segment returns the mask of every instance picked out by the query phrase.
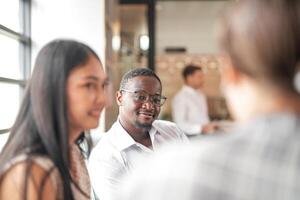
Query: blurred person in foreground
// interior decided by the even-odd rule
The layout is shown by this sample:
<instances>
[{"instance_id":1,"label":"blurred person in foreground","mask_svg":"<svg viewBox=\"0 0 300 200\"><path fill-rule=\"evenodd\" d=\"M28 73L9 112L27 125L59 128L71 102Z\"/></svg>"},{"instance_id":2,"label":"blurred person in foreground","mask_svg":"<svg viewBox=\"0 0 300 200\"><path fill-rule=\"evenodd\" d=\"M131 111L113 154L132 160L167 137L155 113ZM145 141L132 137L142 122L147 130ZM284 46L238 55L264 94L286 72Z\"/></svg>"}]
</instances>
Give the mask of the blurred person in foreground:
<instances>
[{"instance_id":1,"label":"blurred person in foreground","mask_svg":"<svg viewBox=\"0 0 300 200\"><path fill-rule=\"evenodd\" d=\"M107 84L107 79L100 60L94 51L89 47L79 42L68 40L54 40L43 47L37 56L31 79L27 85L20 111L12 128L7 142L0 155L0 199L19 200L27 199L34 200L81 199L79 200L90 199L91 189L88 173L78 142L82 139L83 131L97 127L99 123L99 118L102 110L106 104L105 88Z\"/></svg>"},{"instance_id":2,"label":"blurred person in foreground","mask_svg":"<svg viewBox=\"0 0 300 200\"><path fill-rule=\"evenodd\" d=\"M293 200L299 199L300 193L300 101L299 73L300 61L300 0L241 0L236 2L231 10L221 21L221 26L219 37L221 49L224 55L223 82L224 92L227 99L232 113L239 125L233 134L212 136L191 146L170 147L159 153L135 172L125 183L118 199L127 200L163 200L167 199L178 200L194 200L198 199L215 200L219 199L226 200L280 200L284 199Z\"/></svg>"},{"instance_id":3,"label":"blurred person in foreground","mask_svg":"<svg viewBox=\"0 0 300 200\"><path fill-rule=\"evenodd\" d=\"M160 79L151 69L143 68L136 68L126 73L122 78L119 91L116 94L116 100L119 107L119 114L118 118L107 133L106 132L92 152L89 161L89 170L94 191L101 200L108 200L119 189L121 177L129 172L133 171L138 162L143 155L151 154L164 144L172 142L181 142L186 143L188 140L184 134L174 123L157 119L162 105L164 104L166 97L162 96L162 87Z\"/></svg>"},{"instance_id":4,"label":"blurred person in foreground","mask_svg":"<svg viewBox=\"0 0 300 200\"><path fill-rule=\"evenodd\" d=\"M184 131L187 136L195 136L195 135L211 133L218 129L217 123L210 123L208 112L207 100L205 95L202 90L203 85L204 81L204 73L201 67L194 65L188 65L182 70L182 75L184 80L184 84L180 91L176 94L172 102L172 114L174 122Z\"/></svg>"}]
</instances>

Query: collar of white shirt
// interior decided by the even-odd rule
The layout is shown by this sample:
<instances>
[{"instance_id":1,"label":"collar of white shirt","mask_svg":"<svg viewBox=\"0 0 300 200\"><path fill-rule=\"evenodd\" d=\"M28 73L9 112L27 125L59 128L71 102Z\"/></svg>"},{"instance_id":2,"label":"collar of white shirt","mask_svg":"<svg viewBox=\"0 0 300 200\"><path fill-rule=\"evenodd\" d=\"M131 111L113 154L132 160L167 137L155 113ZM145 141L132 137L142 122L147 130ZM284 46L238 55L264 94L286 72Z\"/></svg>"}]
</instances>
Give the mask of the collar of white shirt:
<instances>
[{"instance_id":1,"label":"collar of white shirt","mask_svg":"<svg viewBox=\"0 0 300 200\"><path fill-rule=\"evenodd\" d=\"M111 139L112 139L111 141L113 144L120 152L134 145L136 145L144 149L143 147L148 148L143 145L139 143L136 142L127 132L122 126L119 121L119 118L113 125L109 131L112 137ZM155 135L158 134L160 134L153 124L152 127L149 132L150 138L153 145Z\"/></svg>"},{"instance_id":2,"label":"collar of white shirt","mask_svg":"<svg viewBox=\"0 0 300 200\"><path fill-rule=\"evenodd\" d=\"M185 92L186 90L186 92L195 94L196 93L197 94L202 93L200 89L196 90L198 89L191 88L193 87L187 85L183 85L183 87L182 87Z\"/></svg>"}]
</instances>

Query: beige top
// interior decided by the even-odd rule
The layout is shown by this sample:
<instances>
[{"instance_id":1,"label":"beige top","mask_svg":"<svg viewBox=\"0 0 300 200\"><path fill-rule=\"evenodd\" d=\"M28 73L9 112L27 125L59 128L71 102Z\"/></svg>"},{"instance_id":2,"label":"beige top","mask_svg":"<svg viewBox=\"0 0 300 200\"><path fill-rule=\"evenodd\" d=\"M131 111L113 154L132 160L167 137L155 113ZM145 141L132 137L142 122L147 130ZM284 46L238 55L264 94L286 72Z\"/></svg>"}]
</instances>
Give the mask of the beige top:
<instances>
[{"instance_id":1,"label":"beige top","mask_svg":"<svg viewBox=\"0 0 300 200\"><path fill-rule=\"evenodd\" d=\"M73 179L77 185L81 189L77 189L77 188L73 183L72 185L72 189L74 196L76 200L86 200L90 199L91 191L91 185L88 173L86 166L85 160L77 145L73 145L70 149L71 175ZM84 194L81 193L84 192ZM81 190L82 192L79 191Z\"/></svg>"},{"instance_id":2,"label":"beige top","mask_svg":"<svg viewBox=\"0 0 300 200\"><path fill-rule=\"evenodd\" d=\"M71 173L71 175L75 183L71 183L71 188L73 192L74 198L77 200L90 200L91 189L90 182L87 170L84 159L78 147L74 145L74 147L70 148ZM63 199L63 189L61 177L59 172L52 161L46 156L34 155L30 156L31 160L37 165L44 169L46 171L51 171L49 176L55 188L58 200ZM14 165L18 164L18 163L26 161L28 159L28 155L24 154L19 156L18 156L12 160L5 168L7 170ZM78 186L76 188L75 184ZM81 193L84 192L84 194Z\"/></svg>"},{"instance_id":3,"label":"beige top","mask_svg":"<svg viewBox=\"0 0 300 200\"><path fill-rule=\"evenodd\" d=\"M31 156L30 157L30 161L37 165L43 169L47 172L50 172L49 176L51 180L51 182L57 195L57 199L63 199L63 194L61 178L60 174L58 170L54 165L53 163L48 157L39 155L33 155ZM5 166L4 171L6 171L10 169L12 167L22 162L24 162L28 161L28 155L24 154L23 154L14 158Z\"/></svg>"}]
</instances>

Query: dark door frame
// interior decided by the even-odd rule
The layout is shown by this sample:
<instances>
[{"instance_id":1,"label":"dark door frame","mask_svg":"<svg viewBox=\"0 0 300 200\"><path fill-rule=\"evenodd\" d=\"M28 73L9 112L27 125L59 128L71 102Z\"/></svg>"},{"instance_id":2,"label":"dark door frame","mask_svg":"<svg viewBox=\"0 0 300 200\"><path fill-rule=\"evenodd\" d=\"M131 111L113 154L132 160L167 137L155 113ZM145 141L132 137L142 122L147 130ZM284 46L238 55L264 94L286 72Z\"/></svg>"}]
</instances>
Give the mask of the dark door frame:
<instances>
[{"instance_id":1,"label":"dark door frame","mask_svg":"<svg viewBox=\"0 0 300 200\"><path fill-rule=\"evenodd\" d=\"M148 67L153 70L155 70L155 8L156 0L120 0L120 4L145 4L147 7L147 12L148 12L147 16L148 30L149 41L148 60Z\"/></svg>"}]
</instances>

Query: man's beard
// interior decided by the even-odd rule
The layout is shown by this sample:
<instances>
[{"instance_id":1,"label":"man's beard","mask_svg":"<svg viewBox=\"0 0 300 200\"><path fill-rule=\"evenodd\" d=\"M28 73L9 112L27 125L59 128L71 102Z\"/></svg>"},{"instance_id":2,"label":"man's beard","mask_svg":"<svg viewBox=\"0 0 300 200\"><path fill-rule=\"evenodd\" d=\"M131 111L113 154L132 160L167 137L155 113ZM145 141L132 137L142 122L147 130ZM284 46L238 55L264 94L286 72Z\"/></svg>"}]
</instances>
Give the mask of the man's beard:
<instances>
[{"instance_id":1,"label":"man's beard","mask_svg":"<svg viewBox=\"0 0 300 200\"><path fill-rule=\"evenodd\" d=\"M148 124L150 123L140 123L139 121L135 121L134 125L138 128L149 129L151 129L152 125L152 123Z\"/></svg>"}]
</instances>

